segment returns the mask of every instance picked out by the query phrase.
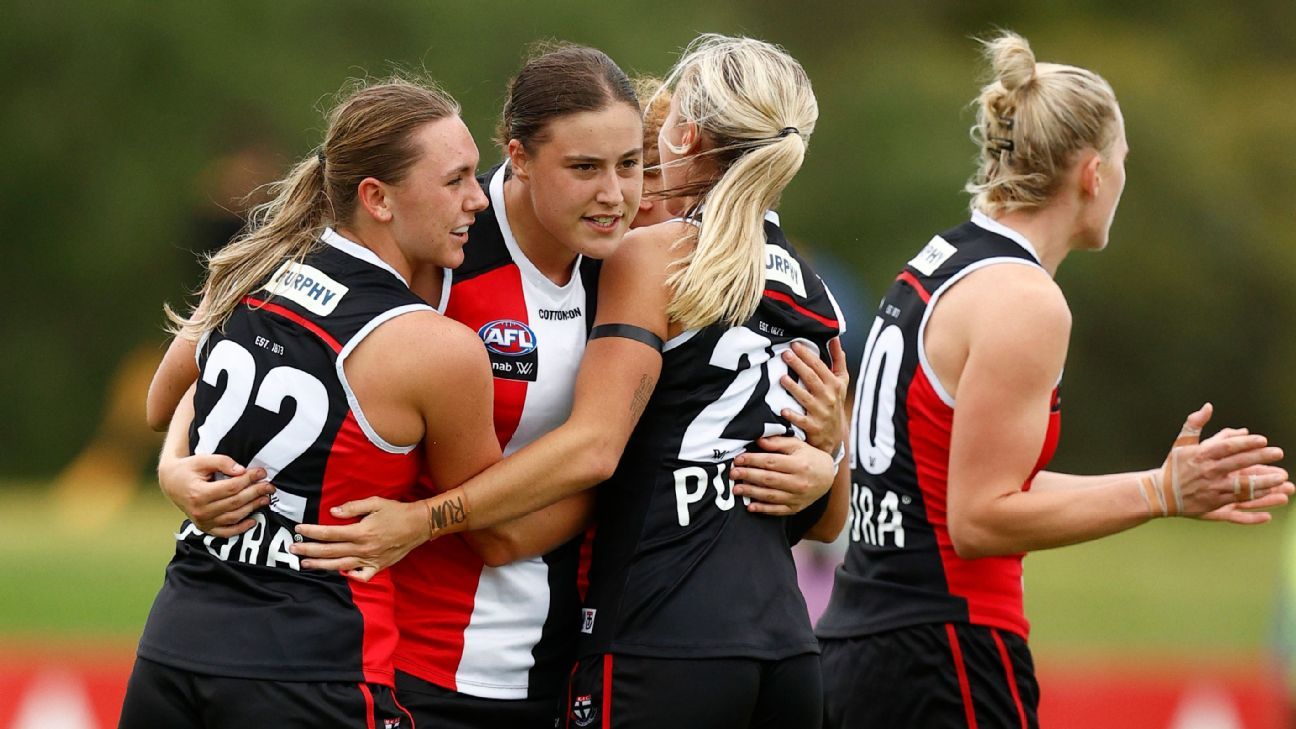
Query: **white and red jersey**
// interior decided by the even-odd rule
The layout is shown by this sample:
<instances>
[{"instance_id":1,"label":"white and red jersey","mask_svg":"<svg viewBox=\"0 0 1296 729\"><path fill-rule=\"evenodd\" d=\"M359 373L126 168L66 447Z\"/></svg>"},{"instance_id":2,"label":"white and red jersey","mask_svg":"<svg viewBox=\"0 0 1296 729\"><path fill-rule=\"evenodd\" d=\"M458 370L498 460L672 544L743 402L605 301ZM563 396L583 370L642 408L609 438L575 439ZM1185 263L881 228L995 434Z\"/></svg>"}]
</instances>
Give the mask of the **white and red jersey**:
<instances>
[{"instance_id":1,"label":"white and red jersey","mask_svg":"<svg viewBox=\"0 0 1296 729\"><path fill-rule=\"evenodd\" d=\"M844 564L838 569L829 606L816 627L820 638L848 638L927 623L963 622L1010 631L1026 638L1030 627L1023 612L1022 554L967 560L956 555L949 535L946 502L950 444L955 402L932 371L923 346L923 334L932 310L944 292L970 273L990 265L1041 265L1028 239L978 212L971 221L933 238L901 272L883 300L868 338L858 382L851 433L852 471L850 542ZM1022 487L1023 491L1054 455L1060 427L1060 400L1056 388L1052 397L1046 436L1034 469Z\"/></svg>"},{"instance_id":2,"label":"white and red jersey","mask_svg":"<svg viewBox=\"0 0 1296 729\"><path fill-rule=\"evenodd\" d=\"M398 613L401 641L396 658L397 668L434 684L469 695L498 699L555 698L571 665L579 617L578 577L582 537L545 555L497 568L487 567L462 538L455 536L429 542L404 558L394 569L399 588ZM522 252L512 232L504 209L504 165L479 178L491 201L470 229L464 264L448 275L440 308L448 316L477 331L487 349L495 377L494 419L498 439L506 456L562 424L570 415L575 379L586 342L597 286L598 261L578 257L570 281L561 287L544 276Z\"/></svg>"}]
</instances>

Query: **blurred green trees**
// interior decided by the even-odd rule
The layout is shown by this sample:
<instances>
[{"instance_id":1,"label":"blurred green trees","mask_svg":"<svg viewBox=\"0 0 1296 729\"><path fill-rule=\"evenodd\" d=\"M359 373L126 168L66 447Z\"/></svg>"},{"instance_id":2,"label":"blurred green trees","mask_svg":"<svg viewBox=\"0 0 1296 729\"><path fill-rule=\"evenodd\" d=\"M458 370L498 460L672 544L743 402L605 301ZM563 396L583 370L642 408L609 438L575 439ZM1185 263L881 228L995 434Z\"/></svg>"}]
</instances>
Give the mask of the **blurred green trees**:
<instances>
[{"instance_id":1,"label":"blurred green trees","mask_svg":"<svg viewBox=\"0 0 1296 729\"><path fill-rule=\"evenodd\" d=\"M1107 253L1070 259L1058 275L1076 314L1072 350L1063 388L1067 421L1058 466L1084 471L1148 465L1160 457L1183 416L1207 397L1216 403L1220 425L1246 423L1293 447L1293 386L1286 366L1296 358L1296 311L1287 280L1296 270L1296 5L1287 0L1231 3L1097 0L1070 3L921 1L909 3L659 2L651 15L641 5L615 2L328 2L99 2L12 3L0 28L3 168L0 196L8 305L0 323L5 355L0 363L0 476L45 477L65 465L97 427L112 374L123 356L144 342L163 347L161 302L178 303L197 279L190 251L195 217L215 202L199 183L206 165L251 130L277 144L281 169L315 145L323 128L320 111L348 77L383 75L394 67L428 71L461 101L486 163L496 157L490 142L506 82L531 40L553 37L600 46L630 71L663 72L697 31L745 33L781 43L804 63L815 84L823 111L806 166L787 194L782 212L797 238L836 252L871 291L880 292L919 245L966 214L963 185L975 153L966 135L980 71L974 36L1007 26L1030 38L1040 59L1084 65L1106 76L1122 99L1130 141L1129 184Z\"/></svg>"}]
</instances>

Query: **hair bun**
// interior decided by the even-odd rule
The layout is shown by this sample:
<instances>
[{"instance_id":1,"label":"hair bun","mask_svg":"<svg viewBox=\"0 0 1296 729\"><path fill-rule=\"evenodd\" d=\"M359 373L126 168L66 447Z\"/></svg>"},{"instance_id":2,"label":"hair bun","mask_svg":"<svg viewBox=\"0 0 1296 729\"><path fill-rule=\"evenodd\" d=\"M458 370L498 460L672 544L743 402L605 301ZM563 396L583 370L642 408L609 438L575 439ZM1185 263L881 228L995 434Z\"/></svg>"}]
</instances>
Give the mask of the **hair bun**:
<instances>
[{"instance_id":1,"label":"hair bun","mask_svg":"<svg viewBox=\"0 0 1296 729\"><path fill-rule=\"evenodd\" d=\"M984 42L986 55L989 60L996 79L1000 82L1006 91L1011 92L1027 84L1035 77L1036 59L1026 39L1012 32L1004 32L991 40Z\"/></svg>"}]
</instances>

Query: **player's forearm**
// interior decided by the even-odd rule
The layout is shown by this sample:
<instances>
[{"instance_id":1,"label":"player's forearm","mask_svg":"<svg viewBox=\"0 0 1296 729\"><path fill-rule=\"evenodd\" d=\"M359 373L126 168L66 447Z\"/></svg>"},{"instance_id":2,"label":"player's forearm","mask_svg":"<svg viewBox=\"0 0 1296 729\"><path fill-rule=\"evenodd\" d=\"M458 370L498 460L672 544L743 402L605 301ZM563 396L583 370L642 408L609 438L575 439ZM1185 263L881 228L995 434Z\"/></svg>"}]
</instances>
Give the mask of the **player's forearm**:
<instances>
[{"instance_id":1,"label":"player's forearm","mask_svg":"<svg viewBox=\"0 0 1296 729\"><path fill-rule=\"evenodd\" d=\"M1138 474L1129 474L1117 480L1083 489L1014 492L970 505L950 504L948 525L951 540L958 555L966 559L1022 553L1080 543L1123 531L1148 521L1151 517L1138 483Z\"/></svg>"},{"instance_id":2,"label":"player's forearm","mask_svg":"<svg viewBox=\"0 0 1296 729\"><path fill-rule=\"evenodd\" d=\"M476 553L490 566L497 566L547 553L568 541L585 529L592 516L593 506L592 491L572 496L525 516L485 529L465 532L464 537Z\"/></svg>"},{"instance_id":3,"label":"player's forearm","mask_svg":"<svg viewBox=\"0 0 1296 729\"><path fill-rule=\"evenodd\" d=\"M425 507L428 511L433 536L471 529L488 528L533 512L607 480L614 471L628 436L611 432L606 428L569 421L456 488L426 500Z\"/></svg>"},{"instance_id":4,"label":"player's forearm","mask_svg":"<svg viewBox=\"0 0 1296 729\"><path fill-rule=\"evenodd\" d=\"M172 340L150 384L146 399L146 419L150 427L158 432L166 430L180 401L184 399L186 390L195 382L199 374L195 359L196 343L177 337Z\"/></svg>"},{"instance_id":5,"label":"player's forearm","mask_svg":"<svg viewBox=\"0 0 1296 729\"><path fill-rule=\"evenodd\" d=\"M805 539L823 542L835 541L844 527L849 510L849 495L851 486L850 475L850 458L845 458L839 465L835 480L828 497L828 508L816 523L805 534Z\"/></svg>"},{"instance_id":6,"label":"player's forearm","mask_svg":"<svg viewBox=\"0 0 1296 729\"><path fill-rule=\"evenodd\" d=\"M1091 475L1076 475L1045 471L1041 471L1032 482L1031 491L1036 492L1061 491L1084 489L1107 486L1143 476L1146 472L1131 472L1111 474Z\"/></svg>"},{"instance_id":7,"label":"player's forearm","mask_svg":"<svg viewBox=\"0 0 1296 729\"><path fill-rule=\"evenodd\" d=\"M183 458L190 455L189 440L189 429L195 415L193 400L195 385L190 385L188 391L184 393L175 407L174 415L168 415L169 423L165 440L160 454L159 469L168 462Z\"/></svg>"}]
</instances>

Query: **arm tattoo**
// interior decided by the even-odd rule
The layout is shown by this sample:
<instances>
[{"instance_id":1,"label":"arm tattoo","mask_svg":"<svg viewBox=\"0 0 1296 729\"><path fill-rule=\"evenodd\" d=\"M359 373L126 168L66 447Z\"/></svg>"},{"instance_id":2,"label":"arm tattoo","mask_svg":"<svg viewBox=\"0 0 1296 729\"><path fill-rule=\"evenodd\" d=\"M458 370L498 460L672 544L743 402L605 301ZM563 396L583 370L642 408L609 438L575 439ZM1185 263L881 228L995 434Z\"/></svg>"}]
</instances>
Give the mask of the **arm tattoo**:
<instances>
[{"instance_id":1,"label":"arm tattoo","mask_svg":"<svg viewBox=\"0 0 1296 729\"><path fill-rule=\"evenodd\" d=\"M428 519L431 533L435 534L450 526L457 525L466 521L466 505L461 497L456 496L435 506L428 504Z\"/></svg>"},{"instance_id":2,"label":"arm tattoo","mask_svg":"<svg viewBox=\"0 0 1296 729\"><path fill-rule=\"evenodd\" d=\"M633 397L630 410L633 420L637 421L642 414L651 396L655 384L652 379L647 375L642 375Z\"/></svg>"}]
</instances>

